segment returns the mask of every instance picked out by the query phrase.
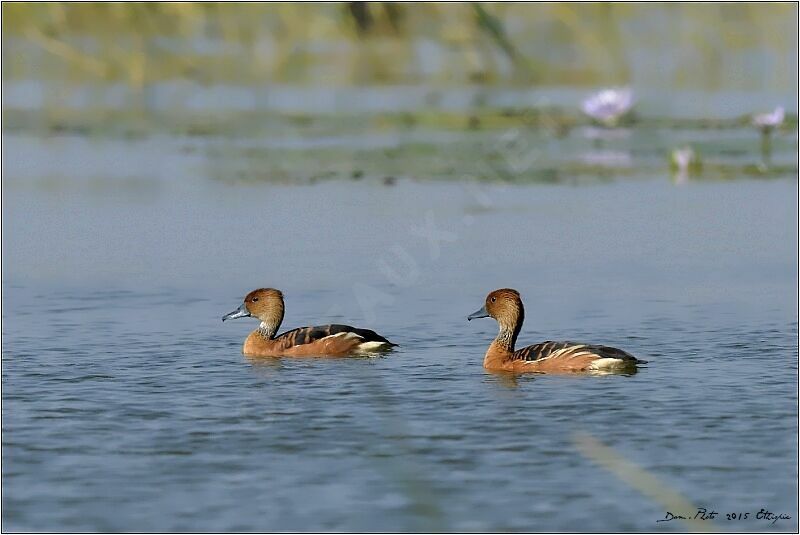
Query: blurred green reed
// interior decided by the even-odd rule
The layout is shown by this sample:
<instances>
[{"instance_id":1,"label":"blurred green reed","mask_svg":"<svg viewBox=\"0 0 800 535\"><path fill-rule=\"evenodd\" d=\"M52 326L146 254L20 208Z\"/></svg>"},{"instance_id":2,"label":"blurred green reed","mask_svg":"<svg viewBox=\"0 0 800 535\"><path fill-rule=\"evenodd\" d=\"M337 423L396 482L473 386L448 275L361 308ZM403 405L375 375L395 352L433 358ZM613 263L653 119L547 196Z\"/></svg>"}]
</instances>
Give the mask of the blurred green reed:
<instances>
[{"instance_id":1,"label":"blurred green reed","mask_svg":"<svg viewBox=\"0 0 800 535\"><path fill-rule=\"evenodd\" d=\"M707 532L720 531L710 516L704 520L698 512L704 510L694 505L684 496L660 480L655 474L644 469L628 459L620 452L604 444L591 434L583 432L575 432L573 436L573 443L575 447L583 456L609 471L620 480L626 483L662 507L665 513L672 513L686 518L680 520L690 532Z\"/></svg>"},{"instance_id":2,"label":"blurred green reed","mask_svg":"<svg viewBox=\"0 0 800 535\"><path fill-rule=\"evenodd\" d=\"M787 3L753 4L505 4L398 4L385 2L320 4L196 3L3 3L4 76L78 82L124 82L136 90L152 82L182 78L208 83L250 84L271 81L333 85L425 82L451 84L504 82L579 85L632 82L632 63L642 47L651 54L669 54L680 66L665 75L653 56L652 72L668 77L669 85L708 88L741 85L745 88L778 87L796 83L794 68L786 63L797 40L797 5ZM722 60L749 49L766 58L746 73Z\"/></svg>"},{"instance_id":3,"label":"blurred green reed","mask_svg":"<svg viewBox=\"0 0 800 535\"><path fill-rule=\"evenodd\" d=\"M469 134L443 149L434 141L406 141L397 147L368 146L244 148L222 143L203 148L213 177L226 181L312 182L333 178L419 176L458 180L474 173L475 156L490 170L476 174L478 179L523 182L593 181L658 173L668 165L671 150L690 141L684 132L695 132L694 148L708 157L696 179L775 178L795 173L797 165L785 155L796 150L796 114L791 112L775 141L776 162L768 167L759 164L757 132L750 127L751 113L771 109L797 88L796 3L676 4L350 3L50 3L2 3L3 81L12 96L3 102L4 132L67 133L92 137L134 139L157 132L192 138L258 139L295 132L297 139L365 133L461 131ZM631 84L644 99L632 118L640 140L649 139L646 161L639 146L636 166L623 162L598 165L578 139L581 127L592 122L580 112L578 95L557 102L485 104L491 86L527 89L565 87L592 90L600 86ZM380 113L355 113L333 105L322 113L295 100L286 112L263 104L271 84L285 84L295 93L298 86L335 88L337 96L363 85L388 85ZM658 108L656 100L673 90L697 90L709 96L726 91L754 96L724 119L710 114L687 115L679 100ZM496 145L498 132L516 132L555 157L541 158L523 172L506 172ZM207 94L202 107L185 103L214 85L246 88L257 106L227 106L227 92ZM394 111L407 86L425 85L426 95L413 110ZM702 132L740 129L750 133L735 141L718 141ZM441 105L465 86L475 93L466 107Z\"/></svg>"}]
</instances>

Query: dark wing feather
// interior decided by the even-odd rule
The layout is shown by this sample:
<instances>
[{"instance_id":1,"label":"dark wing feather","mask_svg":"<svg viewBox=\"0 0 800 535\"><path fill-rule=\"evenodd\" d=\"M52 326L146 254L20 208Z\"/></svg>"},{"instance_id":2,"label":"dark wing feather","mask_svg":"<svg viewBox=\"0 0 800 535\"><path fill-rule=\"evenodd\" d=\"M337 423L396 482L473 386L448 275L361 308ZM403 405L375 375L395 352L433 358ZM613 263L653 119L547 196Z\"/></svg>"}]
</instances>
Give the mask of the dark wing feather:
<instances>
[{"instance_id":1,"label":"dark wing feather","mask_svg":"<svg viewBox=\"0 0 800 535\"><path fill-rule=\"evenodd\" d=\"M534 344L520 349L514 352L513 356L513 360L535 361L546 357L550 355L555 351L563 349L567 347L576 345L578 345L572 342L561 342L548 341L537 344Z\"/></svg>"},{"instance_id":2,"label":"dark wing feather","mask_svg":"<svg viewBox=\"0 0 800 535\"><path fill-rule=\"evenodd\" d=\"M512 360L516 360L533 361L545 358L551 355L555 352L574 347L576 352L590 352L595 354L602 358L614 358L632 361L636 363L646 363L646 361L642 361L622 350L608 346L589 344L584 344L568 341L557 342L551 341L531 345L520 349L514 352ZM564 357L569 357L569 351L564 353Z\"/></svg>"},{"instance_id":3,"label":"dark wing feather","mask_svg":"<svg viewBox=\"0 0 800 535\"><path fill-rule=\"evenodd\" d=\"M294 329L278 335L275 339L283 341L286 347L291 347L310 343L332 335L344 332L351 332L356 334L363 338L365 342L383 342L395 346L383 337L371 330L356 328L351 326L338 324L329 324L331 325L303 327Z\"/></svg>"},{"instance_id":4,"label":"dark wing feather","mask_svg":"<svg viewBox=\"0 0 800 535\"><path fill-rule=\"evenodd\" d=\"M614 358L633 361L637 363L644 363L648 362L636 358L636 357L620 349L608 346L600 345L587 345L586 348L605 358Z\"/></svg>"}]
</instances>

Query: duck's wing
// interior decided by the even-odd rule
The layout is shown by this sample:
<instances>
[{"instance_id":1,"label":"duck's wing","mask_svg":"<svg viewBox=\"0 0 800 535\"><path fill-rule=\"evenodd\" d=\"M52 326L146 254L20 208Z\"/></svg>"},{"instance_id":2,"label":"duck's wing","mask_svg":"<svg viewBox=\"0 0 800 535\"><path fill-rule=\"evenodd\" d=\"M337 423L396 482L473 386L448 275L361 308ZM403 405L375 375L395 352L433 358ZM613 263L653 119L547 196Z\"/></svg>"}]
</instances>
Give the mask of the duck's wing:
<instances>
[{"instance_id":1,"label":"duck's wing","mask_svg":"<svg viewBox=\"0 0 800 535\"><path fill-rule=\"evenodd\" d=\"M534 361L552 357L557 354L566 354L583 345L572 342L566 341L557 342L553 341L548 341L535 344L519 349L513 353L513 360Z\"/></svg>"},{"instance_id":2,"label":"duck's wing","mask_svg":"<svg viewBox=\"0 0 800 535\"><path fill-rule=\"evenodd\" d=\"M512 360L537 361L551 359L562 359L567 360L581 358L600 359L604 358L617 359L634 363L647 363L622 350L613 347L593 344L584 344L567 341L556 342L552 341L547 341L542 343L530 345L514 352Z\"/></svg>"},{"instance_id":3,"label":"duck's wing","mask_svg":"<svg viewBox=\"0 0 800 535\"><path fill-rule=\"evenodd\" d=\"M359 338L361 344L367 344L373 347L383 346L390 347L397 345L390 342L385 338L373 331L368 329L361 329L346 325L336 324L329 325L302 327L290 330L275 337L275 341L280 341L285 348L308 344L318 341L331 336L342 336L351 335L346 338Z\"/></svg>"}]
</instances>

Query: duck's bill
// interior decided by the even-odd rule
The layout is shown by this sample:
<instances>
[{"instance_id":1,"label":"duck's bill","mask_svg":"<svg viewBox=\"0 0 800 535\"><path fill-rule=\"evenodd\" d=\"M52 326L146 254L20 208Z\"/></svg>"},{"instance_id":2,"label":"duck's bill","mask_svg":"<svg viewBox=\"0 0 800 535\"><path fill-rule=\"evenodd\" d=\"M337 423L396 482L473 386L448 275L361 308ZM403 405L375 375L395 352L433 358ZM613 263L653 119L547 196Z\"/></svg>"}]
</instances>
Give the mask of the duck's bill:
<instances>
[{"instance_id":1,"label":"duck's bill","mask_svg":"<svg viewBox=\"0 0 800 535\"><path fill-rule=\"evenodd\" d=\"M238 309L223 316L222 319L223 322L230 319L235 319L243 317L249 317L251 316L245 307L244 302Z\"/></svg>"},{"instance_id":2,"label":"duck's bill","mask_svg":"<svg viewBox=\"0 0 800 535\"><path fill-rule=\"evenodd\" d=\"M489 317L489 313L487 311L485 306L479 310L471 314L467 317L468 321L470 321L473 319Z\"/></svg>"}]
</instances>

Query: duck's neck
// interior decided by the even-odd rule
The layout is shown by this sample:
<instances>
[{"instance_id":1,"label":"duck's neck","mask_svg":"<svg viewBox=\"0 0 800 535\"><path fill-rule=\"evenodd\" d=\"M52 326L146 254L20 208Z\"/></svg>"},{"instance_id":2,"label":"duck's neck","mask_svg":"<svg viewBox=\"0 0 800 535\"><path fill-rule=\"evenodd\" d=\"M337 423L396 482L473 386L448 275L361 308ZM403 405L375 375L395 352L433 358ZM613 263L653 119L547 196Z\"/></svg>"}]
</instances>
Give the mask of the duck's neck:
<instances>
[{"instance_id":1,"label":"duck's neck","mask_svg":"<svg viewBox=\"0 0 800 535\"><path fill-rule=\"evenodd\" d=\"M493 344L499 348L504 349L510 352L514 351L515 342L516 342L517 333L510 329L501 327L501 328L497 336L494 340Z\"/></svg>"},{"instance_id":2,"label":"duck's neck","mask_svg":"<svg viewBox=\"0 0 800 535\"><path fill-rule=\"evenodd\" d=\"M273 339L279 328L281 324L282 320L282 316L278 316L262 320L261 324L255 332L262 337L268 340Z\"/></svg>"},{"instance_id":3,"label":"duck's neck","mask_svg":"<svg viewBox=\"0 0 800 535\"><path fill-rule=\"evenodd\" d=\"M513 353L516 341L524 320L524 310L520 303L519 308L513 311L506 316L498 319L499 331L493 343L498 349L502 349Z\"/></svg>"},{"instance_id":4,"label":"duck's neck","mask_svg":"<svg viewBox=\"0 0 800 535\"><path fill-rule=\"evenodd\" d=\"M485 355L484 362L484 368L492 370L500 370L505 369L506 364L511 358L514 352L515 343L521 327L523 314L520 312L520 316L516 322L511 324L504 322L500 322L500 329L498 334L489 347Z\"/></svg>"}]
</instances>

